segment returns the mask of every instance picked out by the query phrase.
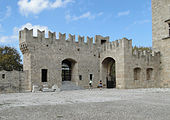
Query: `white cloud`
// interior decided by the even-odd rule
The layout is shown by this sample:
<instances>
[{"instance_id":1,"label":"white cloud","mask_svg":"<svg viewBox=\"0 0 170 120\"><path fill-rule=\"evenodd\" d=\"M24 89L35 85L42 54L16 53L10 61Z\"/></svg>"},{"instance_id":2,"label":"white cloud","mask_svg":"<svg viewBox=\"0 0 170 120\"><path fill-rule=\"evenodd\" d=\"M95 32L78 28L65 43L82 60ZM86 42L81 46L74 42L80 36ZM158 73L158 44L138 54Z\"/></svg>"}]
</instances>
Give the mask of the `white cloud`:
<instances>
[{"instance_id":1,"label":"white cloud","mask_svg":"<svg viewBox=\"0 0 170 120\"><path fill-rule=\"evenodd\" d=\"M0 21L3 21L11 15L11 8L12 7L8 6L7 5L5 14L3 14L3 17L0 17Z\"/></svg>"},{"instance_id":2,"label":"white cloud","mask_svg":"<svg viewBox=\"0 0 170 120\"><path fill-rule=\"evenodd\" d=\"M2 28L2 24L0 24L0 30Z\"/></svg>"},{"instance_id":3,"label":"white cloud","mask_svg":"<svg viewBox=\"0 0 170 120\"><path fill-rule=\"evenodd\" d=\"M18 31L21 30L25 29L23 28L33 29L33 35L36 36L37 34L37 30L39 29L41 31L45 31L46 35L47 34L49 30L47 26L35 25L30 24L32 23L26 23L25 25L21 26L21 29L20 27ZM17 29L16 27L15 29Z\"/></svg>"},{"instance_id":4,"label":"white cloud","mask_svg":"<svg viewBox=\"0 0 170 120\"><path fill-rule=\"evenodd\" d=\"M6 45L6 43L10 44L11 43L15 43L18 37L16 36L18 35L14 35L10 36L4 36L0 37L0 41L1 43L5 43Z\"/></svg>"},{"instance_id":5,"label":"white cloud","mask_svg":"<svg viewBox=\"0 0 170 120\"><path fill-rule=\"evenodd\" d=\"M13 30L13 34L9 36L1 36L0 39L0 43L4 45L8 45L13 46L15 47L19 45L19 39L18 41L19 36L18 38L19 32L19 31L25 29L23 28L33 29L33 35L36 36L37 34L37 29L41 30L41 31L45 30L46 34L48 30L49 31L48 27L47 26L33 25L30 23L25 23L27 24L20 26L22 27L14 27Z\"/></svg>"},{"instance_id":6,"label":"white cloud","mask_svg":"<svg viewBox=\"0 0 170 120\"><path fill-rule=\"evenodd\" d=\"M19 45L19 31L25 28L25 27L29 29L34 29L33 32L34 35L37 35L37 29L41 30L41 31L45 30L47 34L48 28L49 27L38 25L33 25L30 23L28 23L19 27L14 27L13 30L13 34L8 36L0 36L0 45L6 46L5 45L16 48L19 52L21 56L22 59L22 53L20 52Z\"/></svg>"},{"instance_id":7,"label":"white cloud","mask_svg":"<svg viewBox=\"0 0 170 120\"><path fill-rule=\"evenodd\" d=\"M17 39L18 41L18 35L16 34L14 34L10 36L4 36L0 37L0 43L3 45L8 45L12 46L16 43L18 43Z\"/></svg>"},{"instance_id":8,"label":"white cloud","mask_svg":"<svg viewBox=\"0 0 170 120\"><path fill-rule=\"evenodd\" d=\"M137 25L141 25L146 24L151 22L152 21L147 19L143 20L135 21L124 29L128 30L133 27Z\"/></svg>"},{"instance_id":9,"label":"white cloud","mask_svg":"<svg viewBox=\"0 0 170 120\"><path fill-rule=\"evenodd\" d=\"M6 43L4 42L9 38L6 36L4 36L0 38L0 42L2 43Z\"/></svg>"},{"instance_id":10,"label":"white cloud","mask_svg":"<svg viewBox=\"0 0 170 120\"><path fill-rule=\"evenodd\" d=\"M98 16L99 16L103 15L103 12L97 13L99 14L90 14L92 13L88 11L88 12L81 14L83 15L77 16L73 15L73 16L68 13L67 13L65 17L67 21L76 21L82 19L94 19Z\"/></svg>"},{"instance_id":11,"label":"white cloud","mask_svg":"<svg viewBox=\"0 0 170 120\"><path fill-rule=\"evenodd\" d=\"M55 0L55 2L51 2L50 0L19 0L18 3L19 9L22 14L26 16L28 16L28 14L33 13L33 14L37 14L46 9L58 8L66 6L68 3L74 2L74 0Z\"/></svg>"},{"instance_id":12,"label":"white cloud","mask_svg":"<svg viewBox=\"0 0 170 120\"><path fill-rule=\"evenodd\" d=\"M65 1L60 0L56 0L54 3L50 3L50 7L55 8L57 8L65 6L69 3L74 2L73 0L63 0Z\"/></svg>"},{"instance_id":13,"label":"white cloud","mask_svg":"<svg viewBox=\"0 0 170 120\"><path fill-rule=\"evenodd\" d=\"M5 16L5 17L9 17L11 14L11 7L9 6L6 7L7 9Z\"/></svg>"},{"instance_id":14,"label":"white cloud","mask_svg":"<svg viewBox=\"0 0 170 120\"><path fill-rule=\"evenodd\" d=\"M119 17L124 16L126 16L130 14L130 10L126 11L120 12L116 15Z\"/></svg>"},{"instance_id":15,"label":"white cloud","mask_svg":"<svg viewBox=\"0 0 170 120\"><path fill-rule=\"evenodd\" d=\"M134 24L143 24L151 22L151 20L149 20L145 19L147 20L135 21Z\"/></svg>"},{"instance_id":16,"label":"white cloud","mask_svg":"<svg viewBox=\"0 0 170 120\"><path fill-rule=\"evenodd\" d=\"M101 12L97 14L97 16L101 16L105 13Z\"/></svg>"},{"instance_id":17,"label":"white cloud","mask_svg":"<svg viewBox=\"0 0 170 120\"><path fill-rule=\"evenodd\" d=\"M85 18L91 19L94 19L96 17L93 15L89 12L88 12L86 13L85 13L79 16L73 16L72 19L73 21L76 20L74 21Z\"/></svg>"}]
</instances>

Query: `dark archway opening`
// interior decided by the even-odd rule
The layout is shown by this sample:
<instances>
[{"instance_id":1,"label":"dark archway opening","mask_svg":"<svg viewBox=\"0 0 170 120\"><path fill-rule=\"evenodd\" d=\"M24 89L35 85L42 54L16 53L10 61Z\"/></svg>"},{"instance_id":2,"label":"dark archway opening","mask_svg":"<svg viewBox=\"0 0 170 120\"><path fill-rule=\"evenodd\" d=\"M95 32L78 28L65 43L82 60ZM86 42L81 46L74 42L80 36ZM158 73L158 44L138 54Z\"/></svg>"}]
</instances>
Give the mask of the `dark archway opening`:
<instances>
[{"instance_id":1,"label":"dark archway opening","mask_svg":"<svg viewBox=\"0 0 170 120\"><path fill-rule=\"evenodd\" d=\"M148 80L152 80L153 76L153 68L147 68L146 73L146 77L147 75L146 79Z\"/></svg>"},{"instance_id":2,"label":"dark archway opening","mask_svg":"<svg viewBox=\"0 0 170 120\"><path fill-rule=\"evenodd\" d=\"M107 80L106 81L107 88L116 88L116 67L115 60L113 58L109 57L105 59L104 59L102 63L103 67L103 72L105 73L102 73L105 78L103 78Z\"/></svg>"},{"instance_id":3,"label":"dark archway opening","mask_svg":"<svg viewBox=\"0 0 170 120\"><path fill-rule=\"evenodd\" d=\"M47 82L47 69L42 69L42 82Z\"/></svg>"},{"instance_id":4,"label":"dark archway opening","mask_svg":"<svg viewBox=\"0 0 170 120\"><path fill-rule=\"evenodd\" d=\"M139 67L135 68L134 69L134 80L140 80L141 74L141 68L137 68Z\"/></svg>"},{"instance_id":5,"label":"dark archway opening","mask_svg":"<svg viewBox=\"0 0 170 120\"><path fill-rule=\"evenodd\" d=\"M62 63L62 81L71 81L71 71L72 73L71 68L71 62L68 60L63 60Z\"/></svg>"},{"instance_id":6,"label":"dark archway opening","mask_svg":"<svg viewBox=\"0 0 170 120\"><path fill-rule=\"evenodd\" d=\"M74 60L70 58L63 60L62 63L62 81L70 81L75 82L77 79L76 74L77 76L77 62Z\"/></svg>"}]
</instances>

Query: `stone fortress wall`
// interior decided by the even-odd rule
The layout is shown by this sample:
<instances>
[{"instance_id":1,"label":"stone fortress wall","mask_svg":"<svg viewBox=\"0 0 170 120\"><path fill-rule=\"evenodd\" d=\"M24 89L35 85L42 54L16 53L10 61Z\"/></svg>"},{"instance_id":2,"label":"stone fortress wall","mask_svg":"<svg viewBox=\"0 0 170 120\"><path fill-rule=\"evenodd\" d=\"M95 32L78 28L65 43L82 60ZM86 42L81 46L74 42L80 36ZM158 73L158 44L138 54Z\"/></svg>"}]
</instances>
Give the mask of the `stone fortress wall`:
<instances>
[{"instance_id":1,"label":"stone fortress wall","mask_svg":"<svg viewBox=\"0 0 170 120\"><path fill-rule=\"evenodd\" d=\"M37 36L33 36L33 30L29 30L26 28L20 31L19 36L20 49L23 55L23 73L23 77L21 86L23 90L31 91L34 85L41 87L45 84L50 88L55 85L61 88L64 78L74 83L76 86L87 87L90 79L93 80L93 86L97 87L99 80L102 80L104 86L108 88L117 88L123 89L138 88L169 87L170 85L169 81L170 76L169 69L170 61L169 59L170 53L168 52L170 44L169 40L170 32L169 28L170 24L170 16L168 16L170 11L169 4L170 4L169 0L152 0L152 5L153 43L153 48L152 53L147 51L132 51L132 41L125 38L118 40L110 42L109 37L103 37L99 35L96 35L93 42L93 38L87 37L86 42L84 37L78 36L78 41L75 40L77 36L69 34L68 39L66 39L66 34L59 33L58 38L56 38L56 33L48 32L48 38L45 37L45 32L37 30ZM64 74L69 74L62 71L70 69L69 75L70 79L66 78L69 77ZM63 67L67 66L67 68ZM2 79L0 83L3 81Z\"/></svg>"},{"instance_id":2,"label":"stone fortress wall","mask_svg":"<svg viewBox=\"0 0 170 120\"><path fill-rule=\"evenodd\" d=\"M62 84L62 61L67 60L71 62L72 66L72 76L71 81L75 83L78 86L87 87L90 79L90 74L94 75L93 76L93 84L96 88L100 79L103 81L103 84L107 85L106 77L108 76L109 62L103 62L109 58L115 60L116 83L115 88L140 88L159 87L159 68L160 56L159 52L155 52L151 53L146 51L136 51L132 52L132 41L125 38L111 42L109 41L109 37L103 37L99 35L95 35L95 43L92 38L87 37L87 42L84 42L84 37L78 36L78 41L75 41L75 36L69 35L69 37L66 41L66 35L59 33L59 37L57 40L55 33L49 32L49 37L45 39L45 33L38 30L37 33L37 37L33 36L33 30L29 30L25 28L24 30L20 31L20 48L23 54L23 61L24 69L23 74L27 75L23 75L22 84L22 90L32 91L32 85L36 85L41 87L45 84L48 84L49 88L56 84L60 88ZM47 74L47 82L42 82L42 69L47 69L48 73ZM14 81L18 81L14 83L19 83L19 77ZM81 80L79 79L81 75ZM12 81L12 79L8 79ZM5 75L8 76L8 74Z\"/></svg>"},{"instance_id":3,"label":"stone fortress wall","mask_svg":"<svg viewBox=\"0 0 170 120\"><path fill-rule=\"evenodd\" d=\"M20 92L25 91L25 86L28 86L24 83L28 83L24 80L27 80L27 71L22 72L24 71L0 71L0 93L16 92Z\"/></svg>"},{"instance_id":4,"label":"stone fortress wall","mask_svg":"<svg viewBox=\"0 0 170 120\"><path fill-rule=\"evenodd\" d=\"M160 77L161 87L170 87L170 51L169 53L170 49L170 0L152 0L152 36L153 50L162 52L161 53L160 68L160 73L161 79Z\"/></svg>"},{"instance_id":5,"label":"stone fortress wall","mask_svg":"<svg viewBox=\"0 0 170 120\"><path fill-rule=\"evenodd\" d=\"M116 76L117 88L142 88L159 87L159 74L160 56L160 52L155 52L153 51L152 53L147 51L133 51L132 48L132 40L129 40L125 38L122 38L124 39L114 41L103 45L101 54L102 58L100 60L101 62L100 67L102 70L102 62L105 58L109 57L114 58L114 59L116 62ZM104 77L101 79L103 80L106 78ZM104 74L104 72L101 72L101 74Z\"/></svg>"},{"instance_id":6,"label":"stone fortress wall","mask_svg":"<svg viewBox=\"0 0 170 120\"><path fill-rule=\"evenodd\" d=\"M45 83L41 81L42 79L42 69L46 69L48 72L47 77L48 79L46 83L51 87L56 84L60 88L62 84L62 61L67 60L71 62L72 66L71 81L73 82L78 86L87 87L90 79L90 73L93 77L93 85L96 87L101 79L107 88L107 80L109 72L109 62L104 62L110 59L114 60L115 64L115 88L138 88L157 87L159 82L157 75L159 67L159 52L151 54L146 51L142 52L140 51L136 51L132 54L132 41L125 38L111 42L109 41L109 37L103 37L97 34L93 43L93 38L87 37L87 42L84 42L84 37L78 36L78 41L75 41L75 35L70 35L66 41L66 34L59 33L59 37L60 38L56 39L56 34L51 32L48 33L48 38L45 38L45 32L37 30L37 37L33 36L33 30L23 29L25 30L20 31L20 47L23 54L24 60L24 70L29 70L29 78L28 76L29 85L28 90L31 90L34 84L40 86L41 86ZM151 76L148 79L147 76ZM81 75L81 80L79 79Z\"/></svg>"},{"instance_id":7,"label":"stone fortress wall","mask_svg":"<svg viewBox=\"0 0 170 120\"><path fill-rule=\"evenodd\" d=\"M37 32L37 37L33 37L33 32L32 30L24 29L24 30L20 32L20 44L21 50L23 54L24 59L23 64L24 62L24 70L28 70L30 75L30 89L33 84L40 85L41 85L45 84L41 82L41 70L43 69L47 69L48 71L48 85L51 86L55 84L59 87L61 86L61 82L62 80L61 76L62 72L62 62L63 60L67 60L71 62L72 66L72 81L76 83L76 85L88 85L89 79L89 74L93 74L94 85L98 83L94 81L99 81L99 65L98 67L99 62L98 55L99 57L98 44L93 44L92 38L87 39L88 43L84 43L84 38L79 36L78 38L78 42L75 41L75 36L68 35L70 39L66 40L66 35L60 33L59 35L59 39L56 39L56 37L55 33L53 33L49 32L49 38L45 38L45 36L44 32L38 31ZM79 80L79 75L81 75L83 80Z\"/></svg>"}]
</instances>

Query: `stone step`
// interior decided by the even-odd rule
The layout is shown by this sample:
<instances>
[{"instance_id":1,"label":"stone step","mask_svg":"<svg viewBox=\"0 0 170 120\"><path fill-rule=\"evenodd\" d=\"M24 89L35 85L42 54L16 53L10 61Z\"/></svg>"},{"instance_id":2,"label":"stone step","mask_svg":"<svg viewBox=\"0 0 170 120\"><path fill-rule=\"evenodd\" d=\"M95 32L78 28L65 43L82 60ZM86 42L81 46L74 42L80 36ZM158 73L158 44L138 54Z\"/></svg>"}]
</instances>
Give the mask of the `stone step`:
<instances>
[{"instance_id":1,"label":"stone step","mask_svg":"<svg viewBox=\"0 0 170 120\"><path fill-rule=\"evenodd\" d=\"M64 81L62 82L61 91L77 90L82 90L85 89L81 87L76 85L74 82L68 81Z\"/></svg>"}]
</instances>

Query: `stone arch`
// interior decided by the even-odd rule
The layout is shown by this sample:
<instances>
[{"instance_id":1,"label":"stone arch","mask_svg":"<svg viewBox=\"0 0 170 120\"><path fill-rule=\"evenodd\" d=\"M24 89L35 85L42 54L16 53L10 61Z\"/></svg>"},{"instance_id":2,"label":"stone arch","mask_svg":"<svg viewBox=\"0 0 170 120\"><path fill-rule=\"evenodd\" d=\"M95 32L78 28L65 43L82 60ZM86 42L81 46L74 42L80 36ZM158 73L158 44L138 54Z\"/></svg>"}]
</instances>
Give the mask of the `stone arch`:
<instances>
[{"instance_id":1,"label":"stone arch","mask_svg":"<svg viewBox=\"0 0 170 120\"><path fill-rule=\"evenodd\" d=\"M116 88L116 63L115 59L114 59L111 57L105 57L107 58L103 59L102 64L102 80L105 81L106 81L106 87L109 88Z\"/></svg>"},{"instance_id":2,"label":"stone arch","mask_svg":"<svg viewBox=\"0 0 170 120\"><path fill-rule=\"evenodd\" d=\"M134 67L134 80L140 80L141 78L141 68L140 67L136 67L135 69Z\"/></svg>"},{"instance_id":3,"label":"stone arch","mask_svg":"<svg viewBox=\"0 0 170 120\"><path fill-rule=\"evenodd\" d=\"M62 76L62 81L69 81L76 82L77 81L78 71L77 61L73 59L69 58L67 58L63 60L62 61L61 65L62 63L62 74L61 72Z\"/></svg>"},{"instance_id":4,"label":"stone arch","mask_svg":"<svg viewBox=\"0 0 170 120\"><path fill-rule=\"evenodd\" d=\"M152 80L153 72L153 68L147 68L146 71L146 80Z\"/></svg>"}]
</instances>

